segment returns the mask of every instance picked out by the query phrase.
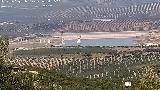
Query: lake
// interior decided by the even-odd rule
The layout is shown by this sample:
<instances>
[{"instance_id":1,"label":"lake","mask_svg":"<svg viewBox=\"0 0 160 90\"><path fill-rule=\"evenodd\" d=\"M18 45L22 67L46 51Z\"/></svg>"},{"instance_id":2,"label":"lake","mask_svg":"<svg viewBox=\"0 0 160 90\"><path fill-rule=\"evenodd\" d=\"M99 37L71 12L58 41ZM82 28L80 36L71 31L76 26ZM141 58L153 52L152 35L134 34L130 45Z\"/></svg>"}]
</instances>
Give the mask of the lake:
<instances>
[{"instance_id":1,"label":"lake","mask_svg":"<svg viewBox=\"0 0 160 90\"><path fill-rule=\"evenodd\" d=\"M134 40L136 39L133 38L113 38L109 39L83 39L81 40L81 44L79 45L84 46L136 46L134 45L135 41ZM77 40L65 40L65 42L64 40L65 46L77 46L78 44L77 45Z\"/></svg>"}]
</instances>

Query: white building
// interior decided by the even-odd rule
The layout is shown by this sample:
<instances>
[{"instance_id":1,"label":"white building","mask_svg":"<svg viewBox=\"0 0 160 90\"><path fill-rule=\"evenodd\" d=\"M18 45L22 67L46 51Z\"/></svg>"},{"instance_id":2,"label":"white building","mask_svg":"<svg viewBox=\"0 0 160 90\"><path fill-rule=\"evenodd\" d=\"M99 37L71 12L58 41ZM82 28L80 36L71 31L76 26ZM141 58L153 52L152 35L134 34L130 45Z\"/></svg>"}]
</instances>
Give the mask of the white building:
<instances>
[{"instance_id":1,"label":"white building","mask_svg":"<svg viewBox=\"0 0 160 90\"><path fill-rule=\"evenodd\" d=\"M146 43L145 46L158 46L158 44L154 43Z\"/></svg>"}]
</instances>

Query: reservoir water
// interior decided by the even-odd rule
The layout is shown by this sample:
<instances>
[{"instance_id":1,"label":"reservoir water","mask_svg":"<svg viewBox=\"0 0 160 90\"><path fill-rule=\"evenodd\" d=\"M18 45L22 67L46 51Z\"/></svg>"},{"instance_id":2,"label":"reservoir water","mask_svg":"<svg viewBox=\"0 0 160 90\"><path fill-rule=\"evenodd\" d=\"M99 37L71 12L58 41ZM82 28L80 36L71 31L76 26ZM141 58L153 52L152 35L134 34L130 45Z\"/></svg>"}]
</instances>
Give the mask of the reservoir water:
<instances>
[{"instance_id":1,"label":"reservoir water","mask_svg":"<svg viewBox=\"0 0 160 90\"><path fill-rule=\"evenodd\" d=\"M81 44L79 45L84 46L135 46L134 42L135 43L134 39L135 40L134 38L112 38L110 39L83 39L81 40ZM64 42L66 47L67 46L77 46L78 44L77 45L77 40L66 40Z\"/></svg>"}]
</instances>

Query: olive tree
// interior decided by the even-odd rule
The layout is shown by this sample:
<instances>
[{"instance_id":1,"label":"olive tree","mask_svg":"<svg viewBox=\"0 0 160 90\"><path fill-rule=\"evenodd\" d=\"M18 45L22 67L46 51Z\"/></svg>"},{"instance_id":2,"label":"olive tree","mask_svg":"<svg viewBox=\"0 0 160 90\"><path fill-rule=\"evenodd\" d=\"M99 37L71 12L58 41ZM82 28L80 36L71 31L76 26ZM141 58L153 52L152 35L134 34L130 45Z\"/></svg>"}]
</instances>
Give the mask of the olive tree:
<instances>
[{"instance_id":1,"label":"olive tree","mask_svg":"<svg viewBox=\"0 0 160 90\"><path fill-rule=\"evenodd\" d=\"M0 36L0 65L2 66L7 58L7 57L9 50L8 46L9 44L8 38Z\"/></svg>"},{"instance_id":2,"label":"olive tree","mask_svg":"<svg viewBox=\"0 0 160 90\"><path fill-rule=\"evenodd\" d=\"M156 72L153 66L148 66L144 68L144 72L141 79L140 78L139 87L137 87L141 90L159 90L160 88L160 80L157 73Z\"/></svg>"}]
</instances>

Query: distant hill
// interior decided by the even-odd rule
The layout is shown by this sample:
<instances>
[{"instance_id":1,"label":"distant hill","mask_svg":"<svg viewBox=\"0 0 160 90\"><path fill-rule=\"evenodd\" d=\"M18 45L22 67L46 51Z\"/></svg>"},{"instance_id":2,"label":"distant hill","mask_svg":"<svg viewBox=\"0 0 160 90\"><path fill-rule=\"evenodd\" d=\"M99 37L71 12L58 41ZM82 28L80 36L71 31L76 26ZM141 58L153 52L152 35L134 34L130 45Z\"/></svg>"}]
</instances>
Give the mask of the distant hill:
<instances>
[{"instance_id":1,"label":"distant hill","mask_svg":"<svg viewBox=\"0 0 160 90\"><path fill-rule=\"evenodd\" d=\"M153 27L151 26L155 24L158 26L156 26L157 28L160 24L159 25L160 19L160 1L158 0L33 0L35 1L25 0L12 1L10 0L1 0L0 3L0 22L18 22L22 24L26 24L24 26L18 25L20 26L16 26L16 28L20 28L23 32L19 32L18 29L12 28L9 29L4 26L0 26L1 31L0 32L6 34L6 33L10 35L10 34L17 33L25 33L23 34L30 33L49 32L55 30L65 30L67 25L75 25L73 24L68 24L68 23L76 21L87 22L85 21L90 21L92 22L76 24L75 27L68 28L67 32L68 31L75 31L75 29L79 31L131 31L140 31L149 30ZM96 23L92 21L97 20L110 20L110 19L115 21L113 24L111 21L111 25L107 23L100 22ZM142 20L141 25L134 25L134 24L138 24L139 20ZM26 30L20 27L31 27ZM118 22L115 22L120 20L119 24L115 24ZM122 23L121 22L121 21L126 21ZM147 20L147 25L145 24L146 22ZM9 31L14 31L12 32L7 32ZM74 30L69 30L69 29L73 29Z\"/></svg>"},{"instance_id":2,"label":"distant hill","mask_svg":"<svg viewBox=\"0 0 160 90\"><path fill-rule=\"evenodd\" d=\"M113 18L111 19L133 16L137 17L137 18L143 15L152 16L159 15L159 0L46 0L36 0L32 1L28 0L23 0L13 1L13 2L10 0L2 0L0 5L1 9L0 14L0 20L3 21L9 20L12 21L17 21L30 23L35 22L44 22L57 21L79 20L83 20L81 19L87 20L99 18L106 18L104 19ZM49 19L50 21L47 20Z\"/></svg>"}]
</instances>

